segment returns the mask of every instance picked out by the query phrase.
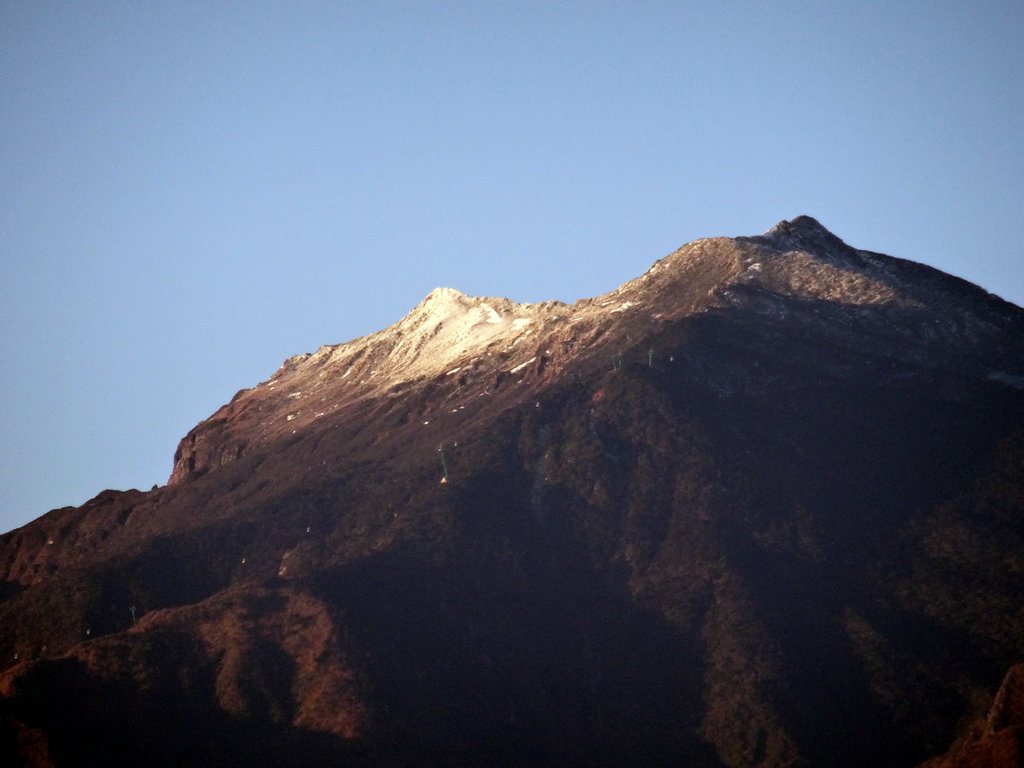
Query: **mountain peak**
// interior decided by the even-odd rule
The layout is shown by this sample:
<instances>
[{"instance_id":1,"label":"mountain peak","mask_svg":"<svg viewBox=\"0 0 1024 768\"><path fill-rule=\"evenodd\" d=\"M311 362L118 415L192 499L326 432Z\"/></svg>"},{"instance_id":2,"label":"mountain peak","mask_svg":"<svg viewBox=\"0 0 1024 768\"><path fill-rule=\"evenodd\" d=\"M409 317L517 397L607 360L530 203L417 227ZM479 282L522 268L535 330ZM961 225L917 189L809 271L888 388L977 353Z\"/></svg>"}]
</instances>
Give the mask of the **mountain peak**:
<instances>
[{"instance_id":1,"label":"mountain peak","mask_svg":"<svg viewBox=\"0 0 1024 768\"><path fill-rule=\"evenodd\" d=\"M769 230L762 236L763 240L776 247L794 250L805 250L813 253L822 251L851 250L840 238L835 235L814 218L807 215L800 215L793 219L781 221Z\"/></svg>"},{"instance_id":2,"label":"mountain peak","mask_svg":"<svg viewBox=\"0 0 1024 768\"><path fill-rule=\"evenodd\" d=\"M0 538L0 763L137 765L148 761L232 768L267 759L282 766L435 764L680 764L709 768L916 764L970 726L945 764L1007 765L975 758L1018 743L1022 705L1020 585L1024 486L1024 312L920 264L847 247L811 217L798 217L754 238L707 238L686 244L616 290L580 302L524 304L436 288L402 320L373 334L291 358L267 381L240 393L181 440L169 489L102 494L79 509L63 508ZM201 734L183 744L180 723L202 719ZM983 694L1006 675L991 707Z\"/></svg>"},{"instance_id":3,"label":"mountain peak","mask_svg":"<svg viewBox=\"0 0 1024 768\"><path fill-rule=\"evenodd\" d=\"M802 214L790 220L783 220L770 229L767 234L781 230L786 231L790 231L811 232L815 233L820 232L831 234L818 220L811 216Z\"/></svg>"},{"instance_id":4,"label":"mountain peak","mask_svg":"<svg viewBox=\"0 0 1024 768\"><path fill-rule=\"evenodd\" d=\"M425 297L421 303L422 306L443 304L464 303L471 298L457 289L446 287L436 287Z\"/></svg>"},{"instance_id":5,"label":"mountain peak","mask_svg":"<svg viewBox=\"0 0 1024 768\"><path fill-rule=\"evenodd\" d=\"M590 364L599 369L647 336L662 332L666 324L724 308L744 308L781 317L812 300L817 308L949 306L954 294L943 280L925 292L921 269L907 271L897 260L852 249L809 215L781 222L762 236L697 240L684 246L614 291L569 305L558 302L520 303L501 297L471 296L448 286L433 289L404 318L376 333L289 359L269 381L242 392L183 439L175 456L171 485L207 468L218 467L284 436L297 434L312 424L334 422L352 404L416 389L456 385L458 402L489 401L505 381L539 387L567 370L577 375ZM955 331L964 324L947 323L928 327L955 346L967 337ZM984 323L968 323L972 333L984 333Z\"/></svg>"},{"instance_id":6,"label":"mountain peak","mask_svg":"<svg viewBox=\"0 0 1024 768\"><path fill-rule=\"evenodd\" d=\"M765 236L781 235L810 237L835 236L816 219L808 215L803 214L790 220L782 220L766 232Z\"/></svg>"}]
</instances>

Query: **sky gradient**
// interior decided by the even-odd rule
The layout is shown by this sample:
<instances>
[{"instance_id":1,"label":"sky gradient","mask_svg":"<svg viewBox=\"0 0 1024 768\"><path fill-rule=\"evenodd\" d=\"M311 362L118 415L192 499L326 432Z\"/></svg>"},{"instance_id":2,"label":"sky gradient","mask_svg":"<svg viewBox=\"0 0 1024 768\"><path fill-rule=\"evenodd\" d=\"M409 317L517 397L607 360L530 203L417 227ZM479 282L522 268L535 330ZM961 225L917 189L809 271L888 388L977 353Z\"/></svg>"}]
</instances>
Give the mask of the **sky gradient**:
<instances>
[{"instance_id":1,"label":"sky gradient","mask_svg":"<svg viewBox=\"0 0 1024 768\"><path fill-rule=\"evenodd\" d=\"M0 390L0 533L21 525L55 507L80 504L105 489L147 488L166 481L178 439L243 388L267 379L286 357L364 335L397 321L437 285L520 301L575 300L612 290L685 242L704 236L760 234L782 219L811 214L851 245L928 263L1024 305L1024 4L1017 2L700 3L600 2L0 2L0 350L5 368Z\"/></svg>"}]
</instances>

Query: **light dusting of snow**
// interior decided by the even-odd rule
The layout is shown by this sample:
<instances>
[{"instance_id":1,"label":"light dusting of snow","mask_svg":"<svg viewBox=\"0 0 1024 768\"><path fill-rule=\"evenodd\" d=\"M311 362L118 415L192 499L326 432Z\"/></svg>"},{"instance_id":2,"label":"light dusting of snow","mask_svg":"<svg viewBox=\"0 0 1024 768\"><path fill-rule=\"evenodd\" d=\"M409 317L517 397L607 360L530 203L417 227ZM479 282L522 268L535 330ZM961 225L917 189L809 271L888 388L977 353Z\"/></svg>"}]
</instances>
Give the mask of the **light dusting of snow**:
<instances>
[{"instance_id":1,"label":"light dusting of snow","mask_svg":"<svg viewBox=\"0 0 1024 768\"><path fill-rule=\"evenodd\" d=\"M481 302L480 306L487 314L485 321L486 322L491 324L502 323L502 318L498 312L485 302Z\"/></svg>"},{"instance_id":2,"label":"light dusting of snow","mask_svg":"<svg viewBox=\"0 0 1024 768\"><path fill-rule=\"evenodd\" d=\"M751 263L742 274L742 279L752 282L774 292L794 297L818 299L848 305L866 305L906 301L891 284L877 277L871 270L852 268L841 262L832 263L828 259L799 250L773 254L768 260ZM722 291L722 297L730 298L728 291Z\"/></svg>"},{"instance_id":3,"label":"light dusting of snow","mask_svg":"<svg viewBox=\"0 0 1024 768\"><path fill-rule=\"evenodd\" d=\"M350 380L344 400L389 392L404 382L452 375L472 370L469 387L479 386L499 368L516 375L538 360L538 354L551 355L550 349L526 350L527 339L538 339L540 344L551 344L548 334L556 323L584 327L625 321L622 313L647 307L652 285L671 287L699 258L719 241L693 242L650 267L644 276L602 296L576 302L572 307L561 303L521 304L502 298L471 297L451 288L436 288L404 318L388 328L344 344L320 348L315 355L291 357L267 385L282 382L289 399L305 397L343 379ZM747 252L711 260L717 271L713 281L696 281L683 312L693 312L703 305L743 294L732 289L749 282L780 293L862 305L891 300L895 291L871 269L856 269L806 253L769 247L763 253ZM674 315L674 311L642 315L655 322Z\"/></svg>"},{"instance_id":4,"label":"light dusting of snow","mask_svg":"<svg viewBox=\"0 0 1024 768\"><path fill-rule=\"evenodd\" d=\"M537 357L533 357L509 370L509 373L516 373L523 369L535 361Z\"/></svg>"},{"instance_id":5,"label":"light dusting of snow","mask_svg":"<svg viewBox=\"0 0 1024 768\"><path fill-rule=\"evenodd\" d=\"M361 386L375 386L377 381L384 380L389 384L424 377L454 374L465 368L470 359L479 359L491 354L492 349L508 349L516 340L530 333L539 321L548 317L558 304L519 304L503 298L472 298L452 289L437 288L402 320L387 329L333 348L326 365L349 362L340 378L358 378Z\"/></svg>"}]
</instances>

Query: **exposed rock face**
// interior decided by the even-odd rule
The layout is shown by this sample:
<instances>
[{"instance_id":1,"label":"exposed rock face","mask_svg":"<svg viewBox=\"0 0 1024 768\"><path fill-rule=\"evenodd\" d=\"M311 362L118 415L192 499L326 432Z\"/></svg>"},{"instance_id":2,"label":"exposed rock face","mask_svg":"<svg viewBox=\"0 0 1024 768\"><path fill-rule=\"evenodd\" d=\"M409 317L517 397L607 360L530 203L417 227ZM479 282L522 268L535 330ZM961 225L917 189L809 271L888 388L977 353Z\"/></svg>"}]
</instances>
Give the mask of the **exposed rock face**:
<instances>
[{"instance_id":1,"label":"exposed rock face","mask_svg":"<svg viewBox=\"0 0 1024 768\"><path fill-rule=\"evenodd\" d=\"M989 732L996 732L1009 727L1024 727L1024 664L1013 666L1004 678L994 701L988 717L987 728Z\"/></svg>"},{"instance_id":2,"label":"exposed rock face","mask_svg":"<svg viewBox=\"0 0 1024 768\"><path fill-rule=\"evenodd\" d=\"M753 238L695 240L611 293L574 304L522 304L437 289L401 321L379 333L289 359L269 380L240 394L181 440L169 486L147 493L105 493L79 509L57 510L0 539L0 746L30 764L274 764L441 765L689 764L699 766L914 765L957 744L977 747L965 765L1002 764L1019 735L1018 671L999 681L1024 653L1024 311L958 279L918 264L849 247L811 218L801 217ZM180 738L185 722L205 724L195 738Z\"/></svg>"},{"instance_id":3,"label":"exposed rock face","mask_svg":"<svg viewBox=\"0 0 1024 768\"><path fill-rule=\"evenodd\" d=\"M970 732L951 747L947 754L929 761L921 768L1017 768L1024 765L1024 663L1011 668L1005 676L986 719L978 722Z\"/></svg>"}]
</instances>

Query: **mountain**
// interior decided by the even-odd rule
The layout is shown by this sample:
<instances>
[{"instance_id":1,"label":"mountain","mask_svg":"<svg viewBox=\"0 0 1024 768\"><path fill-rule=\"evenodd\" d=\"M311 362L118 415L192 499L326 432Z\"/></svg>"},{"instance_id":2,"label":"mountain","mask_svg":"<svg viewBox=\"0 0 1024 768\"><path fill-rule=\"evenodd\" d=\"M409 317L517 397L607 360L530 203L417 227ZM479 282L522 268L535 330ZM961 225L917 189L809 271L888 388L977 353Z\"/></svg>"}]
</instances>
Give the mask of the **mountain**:
<instances>
[{"instance_id":1,"label":"mountain","mask_svg":"<svg viewBox=\"0 0 1024 768\"><path fill-rule=\"evenodd\" d=\"M574 303L523 304L438 288L397 324L369 336L288 359L270 379L238 395L181 439L168 485L145 493L105 491L81 507L55 510L0 538L0 752L16 765L549 766L575 765L802 766L1024 766L1024 310L959 279L917 263L850 247L810 217L798 217L757 236L691 242L611 293Z\"/></svg>"}]
</instances>

